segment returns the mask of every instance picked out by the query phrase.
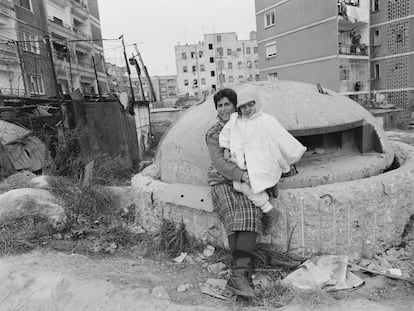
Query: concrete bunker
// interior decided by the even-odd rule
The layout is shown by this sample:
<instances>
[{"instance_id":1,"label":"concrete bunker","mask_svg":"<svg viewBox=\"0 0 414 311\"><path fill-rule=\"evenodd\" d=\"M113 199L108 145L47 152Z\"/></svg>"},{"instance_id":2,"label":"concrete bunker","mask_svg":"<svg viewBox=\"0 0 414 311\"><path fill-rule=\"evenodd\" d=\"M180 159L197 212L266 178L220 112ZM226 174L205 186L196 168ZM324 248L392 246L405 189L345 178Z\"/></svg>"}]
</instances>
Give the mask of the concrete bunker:
<instances>
[{"instance_id":1,"label":"concrete bunker","mask_svg":"<svg viewBox=\"0 0 414 311\"><path fill-rule=\"evenodd\" d=\"M280 186L279 204L283 211L283 218L267 242L275 244L284 249L306 254L319 253L339 253L367 255L380 251L399 240L403 228L414 208L414 166L414 148L404 144L391 144L371 114L358 104L347 98L329 90L321 93L315 85L289 81L255 82L259 89L264 111L275 116L284 126L309 149L297 166L300 174L282 179ZM137 218L147 230L156 230L164 218L184 223L188 231L198 239L225 245L226 241L223 228L212 208L206 175L210 160L204 140L205 131L215 122L216 114L211 96L205 102L190 109L178 120L161 141L154 164L133 178L132 182L137 208ZM390 171L395 156L400 159L401 166Z\"/></svg>"}]
</instances>

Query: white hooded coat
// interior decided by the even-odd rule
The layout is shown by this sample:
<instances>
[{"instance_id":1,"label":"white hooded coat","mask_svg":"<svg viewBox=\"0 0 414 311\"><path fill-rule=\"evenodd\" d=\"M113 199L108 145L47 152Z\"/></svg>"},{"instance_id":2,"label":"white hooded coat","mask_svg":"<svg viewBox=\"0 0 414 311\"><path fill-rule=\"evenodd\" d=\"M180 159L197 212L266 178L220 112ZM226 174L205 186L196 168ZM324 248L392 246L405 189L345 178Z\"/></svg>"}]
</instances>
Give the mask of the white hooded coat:
<instances>
[{"instance_id":1,"label":"white hooded coat","mask_svg":"<svg viewBox=\"0 0 414 311\"><path fill-rule=\"evenodd\" d=\"M261 192L277 184L283 172L290 172L290 165L299 161L307 149L287 131L279 122L276 118L261 111L261 101L255 85L247 85L238 92L238 103L237 108L251 101L255 101L256 113L248 118L238 115L238 113L233 113L221 132L219 138L220 146L230 150L233 160L241 169L247 169L249 175L250 185L254 194Z\"/></svg>"}]
</instances>

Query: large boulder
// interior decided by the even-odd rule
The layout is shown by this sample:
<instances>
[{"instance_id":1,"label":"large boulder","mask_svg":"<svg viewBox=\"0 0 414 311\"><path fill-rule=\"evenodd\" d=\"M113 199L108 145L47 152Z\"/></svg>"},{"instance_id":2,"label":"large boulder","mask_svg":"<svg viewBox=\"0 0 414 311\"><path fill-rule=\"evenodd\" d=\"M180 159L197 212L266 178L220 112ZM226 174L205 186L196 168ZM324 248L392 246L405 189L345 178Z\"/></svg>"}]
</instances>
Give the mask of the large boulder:
<instances>
[{"instance_id":1,"label":"large boulder","mask_svg":"<svg viewBox=\"0 0 414 311\"><path fill-rule=\"evenodd\" d=\"M55 197L47 190L27 188L22 188L9 191L0 195L0 222L6 219L12 219L24 216L39 215L45 217L55 230L59 230L63 229L66 223L67 219L63 206L63 202Z\"/></svg>"}]
</instances>

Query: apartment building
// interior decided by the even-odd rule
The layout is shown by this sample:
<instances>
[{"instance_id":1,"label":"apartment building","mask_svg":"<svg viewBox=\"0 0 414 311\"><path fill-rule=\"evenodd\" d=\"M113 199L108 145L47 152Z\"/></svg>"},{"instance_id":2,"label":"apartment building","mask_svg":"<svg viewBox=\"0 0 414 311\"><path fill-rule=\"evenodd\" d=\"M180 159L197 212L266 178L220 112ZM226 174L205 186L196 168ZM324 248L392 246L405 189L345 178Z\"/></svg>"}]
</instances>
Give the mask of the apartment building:
<instances>
[{"instance_id":1,"label":"apartment building","mask_svg":"<svg viewBox=\"0 0 414 311\"><path fill-rule=\"evenodd\" d=\"M17 39L16 26L16 15L13 0L0 0L0 91L2 94L19 95L24 95L25 90L21 70L16 44L15 43Z\"/></svg>"},{"instance_id":2,"label":"apartment building","mask_svg":"<svg viewBox=\"0 0 414 311\"><path fill-rule=\"evenodd\" d=\"M36 2L29 1L15 0L15 9L16 17L19 22L17 22L18 50L23 76L24 87L26 96L56 96L56 89L53 80L52 66L51 65L46 42L44 38L48 31L48 24L46 10L44 2L40 0Z\"/></svg>"},{"instance_id":3,"label":"apartment building","mask_svg":"<svg viewBox=\"0 0 414 311\"><path fill-rule=\"evenodd\" d=\"M279 79L303 81L310 83L321 83L322 86L348 96L362 104L377 100L380 96L388 102L401 107L413 107L413 97L412 93L414 77L413 68L413 31L410 35L409 29L413 22L413 4L408 0L395 1L388 0L255 0L256 18L261 80Z\"/></svg>"},{"instance_id":4,"label":"apartment building","mask_svg":"<svg viewBox=\"0 0 414 311\"><path fill-rule=\"evenodd\" d=\"M157 101L162 101L166 99L178 98L178 91L177 76L175 75L163 75L161 76L152 76L151 79L155 94L156 94Z\"/></svg>"},{"instance_id":5,"label":"apartment building","mask_svg":"<svg viewBox=\"0 0 414 311\"><path fill-rule=\"evenodd\" d=\"M98 82L101 92L108 92L108 86L106 74L103 49L98 6L97 0L45 0L47 9L48 25L49 31L51 38L58 83L60 89L62 93L69 93L74 89L79 88L84 94L98 93ZM94 67L96 67L97 79L95 75Z\"/></svg>"},{"instance_id":6,"label":"apartment building","mask_svg":"<svg viewBox=\"0 0 414 311\"><path fill-rule=\"evenodd\" d=\"M371 4L370 42L371 48L370 60L371 64L372 90L376 95L381 94L386 98L389 103L414 111L414 2L411 0L401 0L397 1L383 0L374 0Z\"/></svg>"},{"instance_id":7,"label":"apartment building","mask_svg":"<svg viewBox=\"0 0 414 311\"><path fill-rule=\"evenodd\" d=\"M175 45L175 52L177 71L177 82L179 95L186 95L197 96L211 92L238 82L259 80L258 59L258 52L255 32L251 32L248 40L238 40L236 32L231 32L227 33L204 34L204 41L195 44Z\"/></svg>"}]
</instances>

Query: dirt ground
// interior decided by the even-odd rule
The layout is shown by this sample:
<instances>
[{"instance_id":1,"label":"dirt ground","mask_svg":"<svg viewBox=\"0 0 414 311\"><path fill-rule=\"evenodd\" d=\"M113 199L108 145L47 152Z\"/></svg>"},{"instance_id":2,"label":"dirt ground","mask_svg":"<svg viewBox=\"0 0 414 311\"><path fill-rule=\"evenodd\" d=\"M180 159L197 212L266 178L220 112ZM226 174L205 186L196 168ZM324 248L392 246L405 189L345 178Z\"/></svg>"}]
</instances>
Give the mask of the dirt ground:
<instances>
[{"instance_id":1,"label":"dirt ground","mask_svg":"<svg viewBox=\"0 0 414 311\"><path fill-rule=\"evenodd\" d=\"M265 307L252 307L234 300L223 301L201 293L198 286L209 277L216 277L208 272L202 262L186 262L178 264L170 260L156 261L139 257L118 257L114 255L91 258L83 255L36 251L29 254L0 258L0 309L5 311L20 310L125 310L271 310ZM414 310L414 288L408 284L379 277L366 278L366 284L359 289L351 292L337 292L332 300L316 305L305 301L301 304L290 304L280 309L281 310L374 310L384 311L389 310ZM160 299L153 296L151 291L158 286L163 286L171 299ZM177 287L181 284L191 284L186 292L178 292Z\"/></svg>"},{"instance_id":2,"label":"dirt ground","mask_svg":"<svg viewBox=\"0 0 414 311\"><path fill-rule=\"evenodd\" d=\"M207 271L208 262L200 260L187 260L179 264L170 259L151 259L132 254L94 255L89 256L44 250L39 250L26 254L0 257L0 311L23 310L32 311L65 310L103 310L107 311L118 310L126 311L133 310L274 310L275 305L262 300L247 303L232 299L225 301L200 293L200 285L209 278L218 278L214 274ZM313 294L296 298L277 310L297 311L307 310L346 311L373 310L386 311L391 310L414 311L414 285L407 282L393 280L380 276L364 275L365 284L356 290L337 292L324 297ZM414 130L406 132L400 131L390 131L386 133L390 139L403 141L414 145ZM168 298L160 298L155 294L158 287L165 288ZM180 285L186 285L187 290L183 292L176 291Z\"/></svg>"}]
</instances>

